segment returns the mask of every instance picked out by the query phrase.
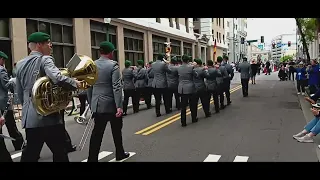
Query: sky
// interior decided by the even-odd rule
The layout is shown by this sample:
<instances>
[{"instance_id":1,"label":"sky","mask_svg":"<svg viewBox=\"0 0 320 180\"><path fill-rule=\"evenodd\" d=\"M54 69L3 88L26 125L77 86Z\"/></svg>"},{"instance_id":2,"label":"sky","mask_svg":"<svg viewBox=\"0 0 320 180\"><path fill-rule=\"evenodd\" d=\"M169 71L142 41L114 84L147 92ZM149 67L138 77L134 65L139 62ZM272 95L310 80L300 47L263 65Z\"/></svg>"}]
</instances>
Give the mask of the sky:
<instances>
[{"instance_id":1,"label":"sky","mask_svg":"<svg viewBox=\"0 0 320 180\"><path fill-rule=\"evenodd\" d=\"M264 35L264 40L266 44L267 47L271 44L271 40L276 36L282 34L291 34L296 33L296 23L294 18L248 18L247 21L247 35L246 40L260 39L262 35L263 37Z\"/></svg>"}]
</instances>

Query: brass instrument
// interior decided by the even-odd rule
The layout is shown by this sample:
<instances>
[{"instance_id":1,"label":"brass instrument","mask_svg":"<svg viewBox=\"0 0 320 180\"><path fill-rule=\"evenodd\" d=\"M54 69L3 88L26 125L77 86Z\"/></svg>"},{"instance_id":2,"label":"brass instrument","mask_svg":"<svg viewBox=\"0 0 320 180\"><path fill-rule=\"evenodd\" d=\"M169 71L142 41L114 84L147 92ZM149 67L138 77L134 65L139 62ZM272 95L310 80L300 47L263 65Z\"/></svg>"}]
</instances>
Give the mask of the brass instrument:
<instances>
[{"instance_id":1,"label":"brass instrument","mask_svg":"<svg viewBox=\"0 0 320 180\"><path fill-rule=\"evenodd\" d=\"M85 110L81 116L74 117L74 120L79 124L84 124L86 121L87 120L86 117L90 107L90 105L88 104Z\"/></svg>"},{"instance_id":2,"label":"brass instrument","mask_svg":"<svg viewBox=\"0 0 320 180\"><path fill-rule=\"evenodd\" d=\"M45 76L46 77L41 77L36 80L32 89L32 101L38 113L44 116L54 113L66 108L69 103L72 99L77 93L77 92L70 90L58 85L53 83L49 78ZM94 62L90 57L83 55L79 55L75 54L71 59L67 66L71 63L70 68L61 68L60 70L63 75L73 78L75 78L79 81L83 82L81 87L78 89L86 89L91 86L96 82L98 75L97 68Z\"/></svg>"}]
</instances>

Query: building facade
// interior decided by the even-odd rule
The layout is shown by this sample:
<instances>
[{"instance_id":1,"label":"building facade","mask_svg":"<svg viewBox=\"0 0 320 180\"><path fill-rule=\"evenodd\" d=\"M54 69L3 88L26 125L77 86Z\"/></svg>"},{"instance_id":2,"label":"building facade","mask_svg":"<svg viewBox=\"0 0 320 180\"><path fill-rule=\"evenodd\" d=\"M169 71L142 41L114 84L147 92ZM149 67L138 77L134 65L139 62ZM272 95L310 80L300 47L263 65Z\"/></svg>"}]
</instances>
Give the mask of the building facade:
<instances>
[{"instance_id":1,"label":"building facade","mask_svg":"<svg viewBox=\"0 0 320 180\"><path fill-rule=\"evenodd\" d=\"M264 63L269 60L270 60L271 52L267 50L263 49L260 48L252 43L252 44L249 45L248 50L248 60L256 60L254 61L260 60Z\"/></svg>"},{"instance_id":2,"label":"building facade","mask_svg":"<svg viewBox=\"0 0 320 180\"><path fill-rule=\"evenodd\" d=\"M271 59L274 61L280 61L281 57L288 55L291 55L295 57L293 58L296 58L297 50L297 38L298 38L296 34L283 34L277 36L272 39L271 44L275 44L275 48L271 47ZM290 40L291 44L290 48L288 45L288 44Z\"/></svg>"},{"instance_id":3,"label":"building facade","mask_svg":"<svg viewBox=\"0 0 320 180\"><path fill-rule=\"evenodd\" d=\"M226 34L225 36L226 30L226 19L224 18L193 18L194 32L194 34L197 38L196 52L196 56L197 58L201 58L203 62L210 59L215 61L218 56L222 56L227 53L228 45L227 47ZM214 46L216 43L216 52L214 55Z\"/></svg>"},{"instance_id":4,"label":"building facade","mask_svg":"<svg viewBox=\"0 0 320 180\"><path fill-rule=\"evenodd\" d=\"M247 43L241 44L241 38L242 38L246 39L247 35L247 18L227 18L226 26L227 26L226 34L227 40L228 50L229 60L236 62L240 61L240 59L246 55L248 50Z\"/></svg>"},{"instance_id":5,"label":"building facade","mask_svg":"<svg viewBox=\"0 0 320 180\"><path fill-rule=\"evenodd\" d=\"M99 56L99 44L107 39L107 29L105 24L103 18L0 18L0 50L8 54L9 59L6 63L6 67L11 74L13 64L17 62L28 55L29 51L27 47L27 37L32 33L38 31L46 32L51 35L51 39L53 46L53 54L57 67L64 67L68 62L74 53L83 54L92 57L95 61ZM185 54L195 57L196 38L193 33L193 22L192 18L112 18L108 30L109 41L113 43L116 48L114 56L114 60L118 61L121 69L124 69L124 60L130 60L135 65L138 59L148 62L155 59L157 54L161 53L165 53L165 42L171 42L172 51L171 54L178 57Z\"/></svg>"}]
</instances>

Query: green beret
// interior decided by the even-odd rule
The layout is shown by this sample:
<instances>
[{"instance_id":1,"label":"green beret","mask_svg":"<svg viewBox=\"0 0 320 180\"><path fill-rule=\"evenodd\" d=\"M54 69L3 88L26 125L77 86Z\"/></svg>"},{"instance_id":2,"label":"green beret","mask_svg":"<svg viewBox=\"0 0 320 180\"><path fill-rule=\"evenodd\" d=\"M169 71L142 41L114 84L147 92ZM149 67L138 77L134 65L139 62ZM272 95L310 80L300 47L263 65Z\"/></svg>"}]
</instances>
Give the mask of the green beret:
<instances>
[{"instance_id":1,"label":"green beret","mask_svg":"<svg viewBox=\"0 0 320 180\"><path fill-rule=\"evenodd\" d=\"M131 66L131 61L127 60L125 62L125 67L127 67Z\"/></svg>"},{"instance_id":2,"label":"green beret","mask_svg":"<svg viewBox=\"0 0 320 180\"><path fill-rule=\"evenodd\" d=\"M50 35L47 34L43 32L34 32L36 33L32 33L28 38L28 42L32 42L36 43L43 42L50 40Z\"/></svg>"},{"instance_id":3,"label":"green beret","mask_svg":"<svg viewBox=\"0 0 320 180\"><path fill-rule=\"evenodd\" d=\"M198 65L202 65L202 60L200 59L194 59L194 63L195 61Z\"/></svg>"},{"instance_id":4,"label":"green beret","mask_svg":"<svg viewBox=\"0 0 320 180\"><path fill-rule=\"evenodd\" d=\"M222 62L223 58L220 56L218 56L217 59L218 62Z\"/></svg>"},{"instance_id":5,"label":"green beret","mask_svg":"<svg viewBox=\"0 0 320 180\"><path fill-rule=\"evenodd\" d=\"M165 55L163 54L159 54L157 57L158 60L163 60L165 57Z\"/></svg>"},{"instance_id":6,"label":"green beret","mask_svg":"<svg viewBox=\"0 0 320 180\"><path fill-rule=\"evenodd\" d=\"M223 58L223 59L227 59L228 61L228 56L224 55Z\"/></svg>"},{"instance_id":7,"label":"green beret","mask_svg":"<svg viewBox=\"0 0 320 180\"><path fill-rule=\"evenodd\" d=\"M184 61L189 61L190 58L188 57L190 56L184 55L182 57L183 62Z\"/></svg>"},{"instance_id":8,"label":"green beret","mask_svg":"<svg viewBox=\"0 0 320 180\"><path fill-rule=\"evenodd\" d=\"M7 59L8 59L8 57L4 52L0 51L0 58Z\"/></svg>"},{"instance_id":9,"label":"green beret","mask_svg":"<svg viewBox=\"0 0 320 180\"><path fill-rule=\"evenodd\" d=\"M144 62L143 60L137 60L137 64L143 66Z\"/></svg>"},{"instance_id":10,"label":"green beret","mask_svg":"<svg viewBox=\"0 0 320 180\"><path fill-rule=\"evenodd\" d=\"M111 42L105 41L104 41L100 43L100 50L101 48L103 52L107 54L112 53L110 52L114 51L115 47L114 46Z\"/></svg>"}]
</instances>

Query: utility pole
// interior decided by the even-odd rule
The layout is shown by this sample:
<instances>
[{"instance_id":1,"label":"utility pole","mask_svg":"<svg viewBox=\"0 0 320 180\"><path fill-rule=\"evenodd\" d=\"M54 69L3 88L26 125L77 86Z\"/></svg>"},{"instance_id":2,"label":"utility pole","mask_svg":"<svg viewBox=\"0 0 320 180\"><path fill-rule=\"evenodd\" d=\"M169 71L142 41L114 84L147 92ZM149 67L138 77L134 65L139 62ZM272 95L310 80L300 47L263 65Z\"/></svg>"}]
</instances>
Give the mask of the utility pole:
<instances>
[{"instance_id":1,"label":"utility pole","mask_svg":"<svg viewBox=\"0 0 320 180\"><path fill-rule=\"evenodd\" d=\"M232 35L234 36L232 38L233 42L233 46L232 44L233 50L233 57L234 61L232 62L236 63L235 48L235 29L234 24L235 26L234 21L234 17L233 20L233 24L232 25L233 31Z\"/></svg>"}]
</instances>

